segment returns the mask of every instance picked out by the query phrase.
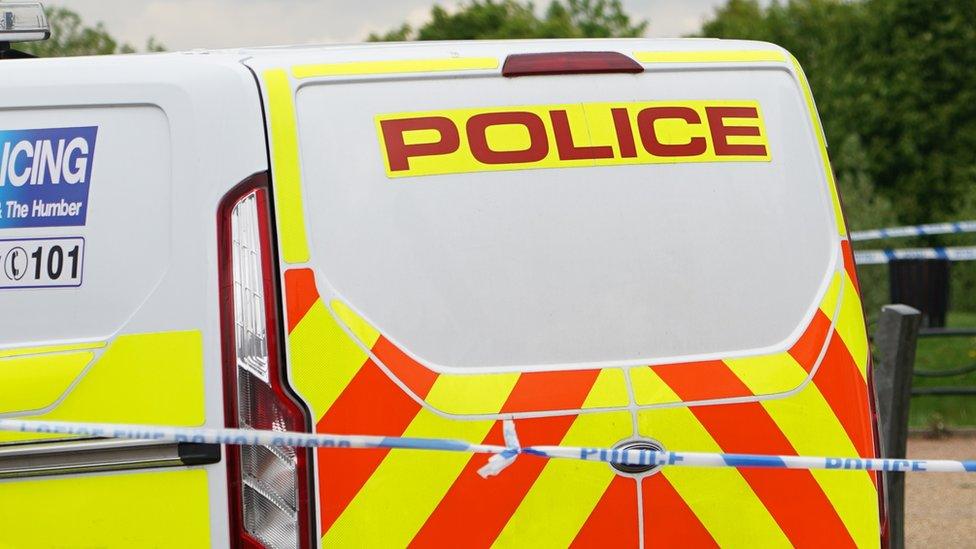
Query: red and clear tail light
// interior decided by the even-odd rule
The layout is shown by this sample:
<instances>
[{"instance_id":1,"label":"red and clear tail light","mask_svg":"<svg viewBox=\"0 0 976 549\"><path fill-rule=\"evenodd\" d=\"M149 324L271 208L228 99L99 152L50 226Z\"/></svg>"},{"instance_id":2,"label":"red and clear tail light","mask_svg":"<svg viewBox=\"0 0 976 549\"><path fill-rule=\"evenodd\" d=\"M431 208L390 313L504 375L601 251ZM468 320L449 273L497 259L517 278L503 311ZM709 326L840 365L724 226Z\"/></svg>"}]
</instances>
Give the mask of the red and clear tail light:
<instances>
[{"instance_id":1,"label":"red and clear tail light","mask_svg":"<svg viewBox=\"0 0 976 549\"><path fill-rule=\"evenodd\" d=\"M273 261L266 178L258 175L234 190L221 206L221 279L226 417L228 427L280 431L307 431L307 415L288 389L282 369L278 339L277 281ZM309 456L307 450L289 447L247 446L228 446L228 461L232 543L238 547L265 547L269 549L296 549L309 547L311 538Z\"/></svg>"}]
</instances>

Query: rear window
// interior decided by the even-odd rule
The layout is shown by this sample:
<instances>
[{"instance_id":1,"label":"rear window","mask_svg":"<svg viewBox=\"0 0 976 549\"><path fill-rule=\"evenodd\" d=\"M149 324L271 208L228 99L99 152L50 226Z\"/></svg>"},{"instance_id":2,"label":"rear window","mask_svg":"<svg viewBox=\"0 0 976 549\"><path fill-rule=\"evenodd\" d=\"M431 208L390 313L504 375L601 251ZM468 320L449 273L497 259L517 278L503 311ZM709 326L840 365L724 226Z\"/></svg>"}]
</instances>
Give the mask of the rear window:
<instances>
[{"instance_id":1,"label":"rear window","mask_svg":"<svg viewBox=\"0 0 976 549\"><path fill-rule=\"evenodd\" d=\"M556 76L520 78L484 77L304 85L298 92L297 103L308 224L315 267L338 294L390 339L435 369L527 369L615 363L657 363L785 348L813 310L834 262L836 237L827 188L806 109L794 78L784 68L742 70L650 71L640 75Z\"/></svg>"}]
</instances>

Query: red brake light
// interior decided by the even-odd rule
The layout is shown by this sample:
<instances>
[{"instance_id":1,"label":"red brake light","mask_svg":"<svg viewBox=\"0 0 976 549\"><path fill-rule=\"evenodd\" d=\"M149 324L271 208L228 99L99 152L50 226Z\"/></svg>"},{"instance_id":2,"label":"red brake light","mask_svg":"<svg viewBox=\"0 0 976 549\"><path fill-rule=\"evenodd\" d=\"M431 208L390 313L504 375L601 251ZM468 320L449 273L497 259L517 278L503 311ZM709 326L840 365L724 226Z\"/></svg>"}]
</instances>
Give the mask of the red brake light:
<instances>
[{"instance_id":1,"label":"red brake light","mask_svg":"<svg viewBox=\"0 0 976 549\"><path fill-rule=\"evenodd\" d=\"M278 281L271 233L267 174L257 174L236 187L221 201L218 223L222 344L225 398L225 420L226 426L267 430L310 431L308 414L287 386L279 342ZM235 547L282 549L308 549L312 544L312 481L309 450L298 448L276 448L260 446L230 446L226 452L230 503L231 544Z\"/></svg>"},{"instance_id":2,"label":"red brake light","mask_svg":"<svg viewBox=\"0 0 976 549\"><path fill-rule=\"evenodd\" d=\"M578 74L615 73L640 73L644 71L643 66L635 60L618 52L553 52L549 53L515 54L509 55L505 60L502 71L503 76L510 77L537 75Z\"/></svg>"}]
</instances>

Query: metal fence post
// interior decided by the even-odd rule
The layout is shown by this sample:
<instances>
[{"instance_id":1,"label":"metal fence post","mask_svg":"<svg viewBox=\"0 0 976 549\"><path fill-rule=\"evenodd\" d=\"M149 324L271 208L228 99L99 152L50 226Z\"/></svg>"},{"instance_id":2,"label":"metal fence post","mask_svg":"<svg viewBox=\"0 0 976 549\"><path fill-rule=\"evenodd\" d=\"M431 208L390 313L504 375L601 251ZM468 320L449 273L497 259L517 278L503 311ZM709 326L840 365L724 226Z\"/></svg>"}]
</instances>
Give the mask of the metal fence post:
<instances>
[{"instance_id":1,"label":"metal fence post","mask_svg":"<svg viewBox=\"0 0 976 549\"><path fill-rule=\"evenodd\" d=\"M917 339L921 318L920 311L906 305L884 305L874 336L877 362L872 373L881 430L883 458L905 458L907 451L908 417ZM884 479L891 549L900 549L904 548L904 473L885 473Z\"/></svg>"}]
</instances>

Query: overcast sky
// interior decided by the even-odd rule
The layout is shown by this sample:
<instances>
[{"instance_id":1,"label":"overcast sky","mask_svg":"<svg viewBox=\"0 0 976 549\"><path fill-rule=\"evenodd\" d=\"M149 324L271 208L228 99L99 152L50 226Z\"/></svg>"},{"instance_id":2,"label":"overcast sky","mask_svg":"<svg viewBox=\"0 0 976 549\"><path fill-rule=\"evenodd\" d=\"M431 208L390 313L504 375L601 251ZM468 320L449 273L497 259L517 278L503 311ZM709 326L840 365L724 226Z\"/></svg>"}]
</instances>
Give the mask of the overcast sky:
<instances>
[{"instance_id":1,"label":"overcast sky","mask_svg":"<svg viewBox=\"0 0 976 549\"><path fill-rule=\"evenodd\" d=\"M103 22L112 35L139 48L143 47L148 36L153 35L170 50L287 44L353 42L362 40L372 31L383 31L397 26L405 20L418 25L424 21L435 0L46 0L46 5L62 5L80 13L87 23ZM723 0L622 0L626 11L635 18L651 20L648 36L663 37L680 36L697 30L702 22ZM455 0L436 1L447 9L460 3ZM547 5L549 0L535 0L537 6Z\"/></svg>"}]
</instances>

